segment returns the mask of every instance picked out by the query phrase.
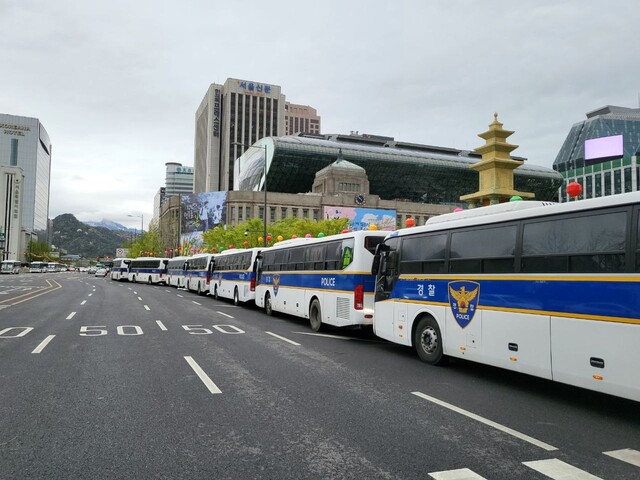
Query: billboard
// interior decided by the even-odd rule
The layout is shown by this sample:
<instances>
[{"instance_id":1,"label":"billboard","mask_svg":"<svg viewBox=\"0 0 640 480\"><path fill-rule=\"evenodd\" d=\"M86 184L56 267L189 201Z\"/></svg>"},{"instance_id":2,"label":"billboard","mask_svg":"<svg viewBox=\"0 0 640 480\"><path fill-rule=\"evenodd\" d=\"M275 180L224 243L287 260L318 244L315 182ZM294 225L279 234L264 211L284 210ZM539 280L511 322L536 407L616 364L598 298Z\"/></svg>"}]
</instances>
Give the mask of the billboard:
<instances>
[{"instance_id":1,"label":"billboard","mask_svg":"<svg viewBox=\"0 0 640 480\"><path fill-rule=\"evenodd\" d=\"M376 225L378 230L392 231L396 230L396 210L394 210L351 207L325 206L323 210L323 219L332 219L349 218L349 230L367 230L371 224Z\"/></svg>"},{"instance_id":2,"label":"billboard","mask_svg":"<svg viewBox=\"0 0 640 480\"><path fill-rule=\"evenodd\" d=\"M623 135L611 136L586 140L584 145L585 151L585 163L596 163L600 159L605 159L609 158L622 157L624 153L623 144Z\"/></svg>"},{"instance_id":3,"label":"billboard","mask_svg":"<svg viewBox=\"0 0 640 480\"><path fill-rule=\"evenodd\" d=\"M216 192L210 192L183 194L181 196L181 245L189 244L194 247L199 247L202 243L202 233L218 225L226 224L226 213L227 191L218 191Z\"/></svg>"}]
</instances>

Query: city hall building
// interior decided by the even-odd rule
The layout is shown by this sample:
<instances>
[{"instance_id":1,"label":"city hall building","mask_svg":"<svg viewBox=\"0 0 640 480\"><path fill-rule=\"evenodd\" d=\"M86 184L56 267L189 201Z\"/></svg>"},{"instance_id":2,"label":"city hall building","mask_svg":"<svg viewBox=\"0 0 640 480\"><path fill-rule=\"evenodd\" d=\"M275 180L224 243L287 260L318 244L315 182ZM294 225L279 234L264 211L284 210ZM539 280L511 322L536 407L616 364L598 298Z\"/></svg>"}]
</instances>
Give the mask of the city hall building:
<instances>
[{"instance_id":1,"label":"city hall building","mask_svg":"<svg viewBox=\"0 0 640 480\"><path fill-rule=\"evenodd\" d=\"M568 183L577 182L581 185L583 190L581 198L591 198L639 190L640 170L639 162L640 152L640 108L635 109L615 106L606 106L586 114L587 119L573 125L554 162L553 168L562 175L563 182L557 193L561 202L570 201L565 188Z\"/></svg>"},{"instance_id":2,"label":"city hall building","mask_svg":"<svg viewBox=\"0 0 640 480\"><path fill-rule=\"evenodd\" d=\"M364 192L361 185L346 183L338 186L338 191L376 195L379 199L441 205L464 206L459 197L476 191L479 183L478 172L469 167L482 158L477 152L396 141L392 138L364 134L336 135L300 135L264 138L255 143L256 148L246 151L236 162L234 190L261 191L266 183L268 191L295 194L310 192L322 194L331 193L320 185L314 186L315 174L340 158L364 169L368 178L368 192ZM562 182L562 175L549 168L526 163L514 170L514 186L516 190L535 193L535 200L553 201ZM527 160L520 157L512 157L516 160Z\"/></svg>"}]
</instances>

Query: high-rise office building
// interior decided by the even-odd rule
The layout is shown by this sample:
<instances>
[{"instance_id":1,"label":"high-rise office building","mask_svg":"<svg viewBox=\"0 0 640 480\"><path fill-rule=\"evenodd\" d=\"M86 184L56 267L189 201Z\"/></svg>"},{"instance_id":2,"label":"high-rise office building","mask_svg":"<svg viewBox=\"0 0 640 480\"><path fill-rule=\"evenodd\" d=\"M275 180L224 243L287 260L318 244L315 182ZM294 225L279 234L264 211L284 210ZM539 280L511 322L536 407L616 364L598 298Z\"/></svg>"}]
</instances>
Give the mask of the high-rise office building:
<instances>
[{"instance_id":1,"label":"high-rise office building","mask_svg":"<svg viewBox=\"0 0 640 480\"><path fill-rule=\"evenodd\" d=\"M302 133L321 134L321 129L320 118L315 108L309 106L293 104L289 102L286 102L285 107L285 135L292 135L298 133Z\"/></svg>"},{"instance_id":2,"label":"high-rise office building","mask_svg":"<svg viewBox=\"0 0 640 480\"><path fill-rule=\"evenodd\" d=\"M194 193L229 190L233 188L234 161L252 144L263 137L283 135L285 122L285 97L281 92L281 86L229 78L223 85L215 84L210 85L196 113L196 122L194 162Z\"/></svg>"},{"instance_id":3,"label":"high-rise office building","mask_svg":"<svg viewBox=\"0 0 640 480\"><path fill-rule=\"evenodd\" d=\"M21 167L24 175L22 215L22 229L30 234L36 231L46 231L49 209L51 154L52 146L46 130L37 118L26 117L4 114L0 114L0 165Z\"/></svg>"},{"instance_id":4,"label":"high-rise office building","mask_svg":"<svg viewBox=\"0 0 640 480\"><path fill-rule=\"evenodd\" d=\"M165 164L166 168L165 195L175 195L185 193L193 193L193 185L194 169L190 166L184 166L180 163L174 162L168 162Z\"/></svg>"}]
</instances>

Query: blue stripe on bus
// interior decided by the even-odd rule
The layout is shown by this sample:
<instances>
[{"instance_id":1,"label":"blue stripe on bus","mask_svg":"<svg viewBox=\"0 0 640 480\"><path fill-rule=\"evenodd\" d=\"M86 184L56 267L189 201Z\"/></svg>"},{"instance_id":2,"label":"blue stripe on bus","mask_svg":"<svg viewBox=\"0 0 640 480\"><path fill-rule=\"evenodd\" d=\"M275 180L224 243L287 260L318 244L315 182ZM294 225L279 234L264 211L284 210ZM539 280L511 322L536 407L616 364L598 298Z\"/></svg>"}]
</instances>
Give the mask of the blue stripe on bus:
<instances>
[{"instance_id":1,"label":"blue stripe on bus","mask_svg":"<svg viewBox=\"0 0 640 480\"><path fill-rule=\"evenodd\" d=\"M612 281L592 279L585 281L554 279L508 279L504 280L476 278L465 276L464 280L480 283L480 290L478 298L478 308L500 308L547 312L556 312L580 315L640 319L640 282L618 279ZM449 296L448 285L450 281L462 280L459 276L445 279L398 279L392 291L390 299L425 301L449 304Z\"/></svg>"},{"instance_id":2,"label":"blue stripe on bus","mask_svg":"<svg viewBox=\"0 0 640 480\"><path fill-rule=\"evenodd\" d=\"M364 292L373 292L375 285L375 277L370 274L330 273L263 273L259 284L270 285L274 285L274 277L279 278L278 283L278 287L291 287L315 289L353 291L356 285L364 285Z\"/></svg>"},{"instance_id":3,"label":"blue stripe on bus","mask_svg":"<svg viewBox=\"0 0 640 480\"><path fill-rule=\"evenodd\" d=\"M212 276L212 280L217 280L221 279L227 281L251 281L251 279L255 277L255 273L251 272L243 271L220 271L218 272L214 272Z\"/></svg>"}]
</instances>

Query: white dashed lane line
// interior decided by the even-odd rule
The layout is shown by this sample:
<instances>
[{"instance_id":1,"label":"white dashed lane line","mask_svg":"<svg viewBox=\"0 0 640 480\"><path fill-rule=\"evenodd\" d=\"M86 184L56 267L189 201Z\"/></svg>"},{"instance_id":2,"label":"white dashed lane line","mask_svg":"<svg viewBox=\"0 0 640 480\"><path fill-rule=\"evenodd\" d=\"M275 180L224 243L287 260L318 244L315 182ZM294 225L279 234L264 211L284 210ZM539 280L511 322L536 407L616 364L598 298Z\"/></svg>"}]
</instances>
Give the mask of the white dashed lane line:
<instances>
[{"instance_id":1,"label":"white dashed lane line","mask_svg":"<svg viewBox=\"0 0 640 480\"><path fill-rule=\"evenodd\" d=\"M32 354L37 354L41 353L44 349L55 337L55 335L50 335L44 339L32 352Z\"/></svg>"},{"instance_id":2,"label":"white dashed lane line","mask_svg":"<svg viewBox=\"0 0 640 480\"><path fill-rule=\"evenodd\" d=\"M71 320L76 314L76 312L73 312L69 314L66 318L66 320Z\"/></svg>"},{"instance_id":3,"label":"white dashed lane line","mask_svg":"<svg viewBox=\"0 0 640 480\"><path fill-rule=\"evenodd\" d=\"M233 319L234 317L230 315L223 312L217 311L215 312L217 313L228 318L229 318Z\"/></svg>"},{"instance_id":4,"label":"white dashed lane line","mask_svg":"<svg viewBox=\"0 0 640 480\"><path fill-rule=\"evenodd\" d=\"M184 358L205 385L209 391L213 394L218 394L222 393L221 391L210 378L195 361L191 356L185 356Z\"/></svg>"},{"instance_id":5,"label":"white dashed lane line","mask_svg":"<svg viewBox=\"0 0 640 480\"><path fill-rule=\"evenodd\" d=\"M267 334L274 337L289 343L296 346L300 346L302 345L298 343L286 338L268 331L266 331Z\"/></svg>"}]
</instances>

